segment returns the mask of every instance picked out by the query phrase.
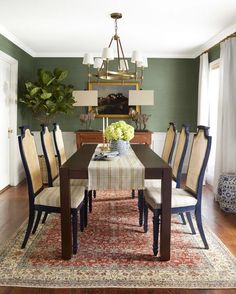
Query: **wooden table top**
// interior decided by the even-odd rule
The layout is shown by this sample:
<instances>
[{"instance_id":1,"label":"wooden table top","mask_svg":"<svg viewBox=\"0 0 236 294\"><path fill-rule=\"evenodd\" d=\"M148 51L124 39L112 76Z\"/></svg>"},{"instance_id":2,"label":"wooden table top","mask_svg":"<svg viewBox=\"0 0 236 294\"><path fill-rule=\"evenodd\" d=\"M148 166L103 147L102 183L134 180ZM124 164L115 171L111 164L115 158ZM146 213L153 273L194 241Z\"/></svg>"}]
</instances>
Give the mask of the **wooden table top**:
<instances>
[{"instance_id":1,"label":"wooden table top","mask_svg":"<svg viewBox=\"0 0 236 294\"><path fill-rule=\"evenodd\" d=\"M132 146L132 148L139 159L145 167L145 179L156 179L161 178L162 174L162 170L170 168L170 166L152 150L148 146L144 144L137 144ZM69 178L81 178L88 179L88 167L89 163L97 145L98 144L85 144L77 151L63 164L62 168L69 168Z\"/></svg>"}]
</instances>

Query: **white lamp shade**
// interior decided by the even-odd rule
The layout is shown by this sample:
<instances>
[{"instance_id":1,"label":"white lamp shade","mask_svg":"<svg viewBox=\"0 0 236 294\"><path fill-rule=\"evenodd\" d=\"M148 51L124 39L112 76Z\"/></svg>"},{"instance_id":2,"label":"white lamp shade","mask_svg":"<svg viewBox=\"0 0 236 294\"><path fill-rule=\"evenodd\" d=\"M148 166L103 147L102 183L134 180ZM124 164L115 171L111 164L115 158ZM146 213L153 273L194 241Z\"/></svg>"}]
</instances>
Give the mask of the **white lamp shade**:
<instances>
[{"instance_id":1,"label":"white lamp shade","mask_svg":"<svg viewBox=\"0 0 236 294\"><path fill-rule=\"evenodd\" d=\"M73 98L74 96L76 102L75 102L73 106L97 106L98 104L98 91L93 90L83 91L75 90L77 91L73 91Z\"/></svg>"},{"instance_id":2,"label":"white lamp shade","mask_svg":"<svg viewBox=\"0 0 236 294\"><path fill-rule=\"evenodd\" d=\"M111 47L109 48L104 48L102 52L102 59L105 60L114 60L114 52L112 48Z\"/></svg>"},{"instance_id":3,"label":"white lamp shade","mask_svg":"<svg viewBox=\"0 0 236 294\"><path fill-rule=\"evenodd\" d=\"M125 71L126 69L129 70L128 61L125 59L126 60L122 59L120 60L119 69L121 71Z\"/></svg>"},{"instance_id":4,"label":"white lamp shade","mask_svg":"<svg viewBox=\"0 0 236 294\"><path fill-rule=\"evenodd\" d=\"M148 62L146 57L143 57L143 61L139 62L137 62L137 67L141 67L146 68L148 67Z\"/></svg>"},{"instance_id":5,"label":"white lamp shade","mask_svg":"<svg viewBox=\"0 0 236 294\"><path fill-rule=\"evenodd\" d=\"M141 51L137 50L135 50L134 52L133 50L131 61L132 63L141 62L143 61L143 59Z\"/></svg>"},{"instance_id":6,"label":"white lamp shade","mask_svg":"<svg viewBox=\"0 0 236 294\"><path fill-rule=\"evenodd\" d=\"M84 56L83 60L83 64L88 65L93 65L94 63L94 59L93 54L89 53L85 53Z\"/></svg>"},{"instance_id":7,"label":"white lamp shade","mask_svg":"<svg viewBox=\"0 0 236 294\"><path fill-rule=\"evenodd\" d=\"M152 90L129 90L129 105L154 105L154 91Z\"/></svg>"},{"instance_id":8,"label":"white lamp shade","mask_svg":"<svg viewBox=\"0 0 236 294\"><path fill-rule=\"evenodd\" d=\"M94 66L93 67L98 69L101 68L103 61L101 58L95 58L94 62Z\"/></svg>"}]
</instances>

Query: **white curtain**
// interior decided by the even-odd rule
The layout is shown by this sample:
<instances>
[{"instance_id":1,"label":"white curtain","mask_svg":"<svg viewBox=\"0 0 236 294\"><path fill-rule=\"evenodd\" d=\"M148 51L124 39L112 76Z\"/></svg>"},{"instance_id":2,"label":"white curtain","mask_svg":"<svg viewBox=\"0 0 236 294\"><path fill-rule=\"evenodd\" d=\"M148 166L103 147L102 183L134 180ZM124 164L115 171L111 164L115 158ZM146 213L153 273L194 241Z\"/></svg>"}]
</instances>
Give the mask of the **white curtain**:
<instances>
[{"instance_id":1,"label":"white curtain","mask_svg":"<svg viewBox=\"0 0 236 294\"><path fill-rule=\"evenodd\" d=\"M217 134L216 158L215 171L214 182L215 182L214 186L215 192L216 192L219 175L222 173L236 173L236 38L231 38L221 43L220 62L220 87L219 100L218 111Z\"/></svg>"},{"instance_id":2,"label":"white curtain","mask_svg":"<svg viewBox=\"0 0 236 294\"><path fill-rule=\"evenodd\" d=\"M199 75L198 96L198 113L197 124L199 125L203 125L208 126L209 122L209 103L208 90L208 86L209 68L208 53L206 53L202 55L201 54L200 59Z\"/></svg>"}]
</instances>

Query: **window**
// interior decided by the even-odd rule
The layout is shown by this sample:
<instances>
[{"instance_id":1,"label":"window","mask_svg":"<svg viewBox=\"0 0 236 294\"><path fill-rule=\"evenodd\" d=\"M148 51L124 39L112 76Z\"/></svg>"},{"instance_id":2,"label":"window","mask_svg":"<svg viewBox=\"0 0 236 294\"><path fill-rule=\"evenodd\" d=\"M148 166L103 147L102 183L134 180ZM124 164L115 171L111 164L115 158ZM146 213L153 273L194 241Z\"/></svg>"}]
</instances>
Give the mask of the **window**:
<instances>
[{"instance_id":1,"label":"window","mask_svg":"<svg viewBox=\"0 0 236 294\"><path fill-rule=\"evenodd\" d=\"M212 137L212 144L210 156L209 158L207 171L206 175L206 179L209 184L213 186L214 176L215 162L216 148L217 126L218 107L219 91L219 60L217 60L211 63L210 62L209 77L209 85L208 89L209 99L209 118L210 134Z\"/></svg>"}]
</instances>

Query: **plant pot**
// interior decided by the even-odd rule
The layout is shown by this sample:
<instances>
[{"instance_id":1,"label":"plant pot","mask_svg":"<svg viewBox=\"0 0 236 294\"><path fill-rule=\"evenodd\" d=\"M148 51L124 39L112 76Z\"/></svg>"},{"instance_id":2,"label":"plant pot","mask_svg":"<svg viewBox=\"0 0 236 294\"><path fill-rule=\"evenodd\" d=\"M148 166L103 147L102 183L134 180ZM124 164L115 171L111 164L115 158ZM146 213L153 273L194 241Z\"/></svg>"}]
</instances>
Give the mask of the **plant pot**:
<instances>
[{"instance_id":1,"label":"plant pot","mask_svg":"<svg viewBox=\"0 0 236 294\"><path fill-rule=\"evenodd\" d=\"M130 146L130 143L128 141L118 140L112 140L110 144L110 150L113 151L118 151L120 155L125 155L127 152Z\"/></svg>"}]
</instances>

